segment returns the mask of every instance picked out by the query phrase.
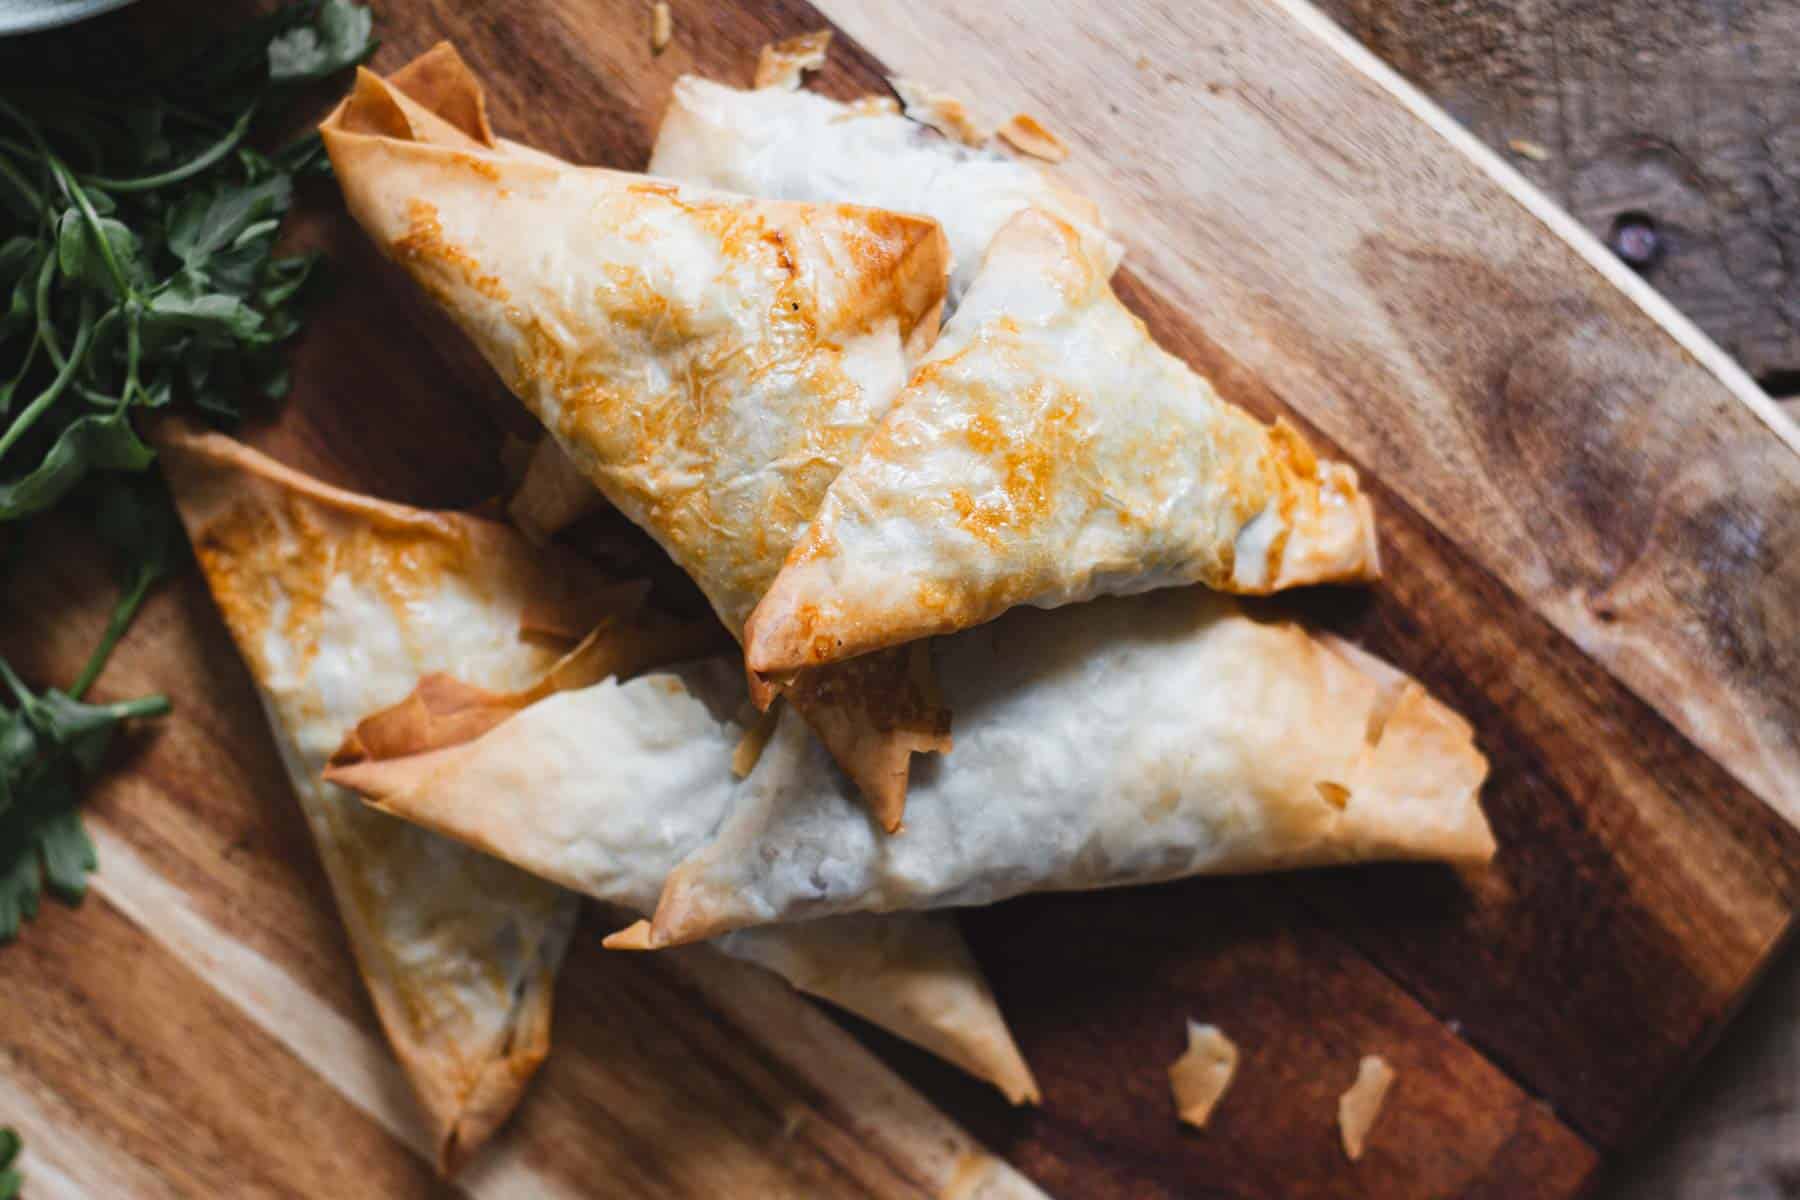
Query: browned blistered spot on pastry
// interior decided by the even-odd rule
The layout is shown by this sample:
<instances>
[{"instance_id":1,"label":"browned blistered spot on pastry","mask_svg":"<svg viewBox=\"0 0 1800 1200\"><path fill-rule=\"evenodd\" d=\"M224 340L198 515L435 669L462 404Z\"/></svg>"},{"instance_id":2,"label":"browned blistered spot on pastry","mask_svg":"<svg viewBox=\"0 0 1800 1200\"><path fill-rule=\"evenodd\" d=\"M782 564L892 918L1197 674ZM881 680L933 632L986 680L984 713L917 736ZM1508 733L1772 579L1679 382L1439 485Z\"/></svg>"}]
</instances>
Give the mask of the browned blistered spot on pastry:
<instances>
[{"instance_id":1,"label":"browned blistered spot on pastry","mask_svg":"<svg viewBox=\"0 0 1800 1200\"><path fill-rule=\"evenodd\" d=\"M279 607L282 637L305 658L316 652L315 631L328 585L339 575L382 596L399 610L436 586L443 573L461 566L461 538L360 522L344 528L301 497L287 495L279 507L243 502L199 532L195 549L219 605L245 653L263 675L268 669L261 646Z\"/></svg>"},{"instance_id":2,"label":"browned blistered spot on pastry","mask_svg":"<svg viewBox=\"0 0 1800 1200\"><path fill-rule=\"evenodd\" d=\"M1273 578L1285 552L1286 543L1297 524L1295 508L1303 500L1316 508L1319 467L1316 453L1297 430L1283 416L1268 430L1269 450L1267 460L1272 477L1267 484L1277 498L1281 525L1268 545L1264 569L1266 578Z\"/></svg>"},{"instance_id":3,"label":"browned blistered spot on pastry","mask_svg":"<svg viewBox=\"0 0 1800 1200\"><path fill-rule=\"evenodd\" d=\"M1316 453L1296 428L1281 416L1268 431L1271 448L1278 460L1295 479L1312 480L1318 476L1318 461Z\"/></svg>"},{"instance_id":4,"label":"browned blistered spot on pastry","mask_svg":"<svg viewBox=\"0 0 1800 1200\"><path fill-rule=\"evenodd\" d=\"M928 580L919 584L915 590L915 598L921 609L933 613L943 613L951 608L954 598L945 586L937 582Z\"/></svg>"},{"instance_id":5,"label":"browned blistered spot on pastry","mask_svg":"<svg viewBox=\"0 0 1800 1200\"><path fill-rule=\"evenodd\" d=\"M1347 808L1351 794L1349 789L1341 784L1328 781L1317 781L1314 786L1322 798L1332 807L1340 811Z\"/></svg>"},{"instance_id":6,"label":"browned blistered spot on pastry","mask_svg":"<svg viewBox=\"0 0 1800 1200\"><path fill-rule=\"evenodd\" d=\"M515 387L570 442L588 448L593 479L619 504L648 522L674 557L722 607L733 625L745 618L809 523L826 488L856 448L864 427L837 417L857 409L856 383L843 371L841 348L823 336L816 298L802 286L790 237L754 210L645 194L646 205L672 204L710 236L733 273L749 273L767 290L754 309L726 322L680 301L639 270L617 263L605 268L583 320L610 333L566 346L550 321L527 316L519 322L523 342L515 363ZM814 419L794 420L768 456L770 478L728 478L704 467L726 453L744 393L767 387L770 380ZM662 368L653 376L643 366L652 359Z\"/></svg>"},{"instance_id":7,"label":"browned blistered spot on pastry","mask_svg":"<svg viewBox=\"0 0 1800 1200\"><path fill-rule=\"evenodd\" d=\"M1004 436L997 422L990 413L978 412L971 416L966 434L971 447L981 454L992 455L1000 446Z\"/></svg>"},{"instance_id":8,"label":"browned blistered spot on pastry","mask_svg":"<svg viewBox=\"0 0 1800 1200\"><path fill-rule=\"evenodd\" d=\"M194 551L219 607L259 676L268 673L262 654L262 639L271 619L276 588L263 568L264 559L280 550L280 531L272 514L259 506L239 505L225 517L210 523L195 540Z\"/></svg>"},{"instance_id":9,"label":"browned blistered spot on pastry","mask_svg":"<svg viewBox=\"0 0 1800 1200\"><path fill-rule=\"evenodd\" d=\"M457 272L468 286L491 299L504 302L508 297L505 289L497 277L482 272L480 265L471 255L445 238L439 213L435 206L420 198L413 198L407 205L409 231L390 242L390 252L395 259L416 269L434 262ZM443 297L433 293L441 302Z\"/></svg>"},{"instance_id":10,"label":"browned blistered spot on pastry","mask_svg":"<svg viewBox=\"0 0 1800 1200\"><path fill-rule=\"evenodd\" d=\"M449 160L491 182L498 182L500 177L497 167L486 159L473 154L461 153L452 153Z\"/></svg>"},{"instance_id":11,"label":"browned blistered spot on pastry","mask_svg":"<svg viewBox=\"0 0 1800 1200\"><path fill-rule=\"evenodd\" d=\"M972 449L992 461L1001 477L999 491L972 498L966 491L952 494L961 527L988 544L998 546L1002 533L1025 534L1046 516L1053 506L1061 463L1077 461L1078 445L1084 435L1080 424L1084 405L1073 392L1053 393L1040 384L1026 403L1037 415L1029 436L1006 439L992 413L997 399L987 396L965 427L964 435Z\"/></svg>"}]
</instances>

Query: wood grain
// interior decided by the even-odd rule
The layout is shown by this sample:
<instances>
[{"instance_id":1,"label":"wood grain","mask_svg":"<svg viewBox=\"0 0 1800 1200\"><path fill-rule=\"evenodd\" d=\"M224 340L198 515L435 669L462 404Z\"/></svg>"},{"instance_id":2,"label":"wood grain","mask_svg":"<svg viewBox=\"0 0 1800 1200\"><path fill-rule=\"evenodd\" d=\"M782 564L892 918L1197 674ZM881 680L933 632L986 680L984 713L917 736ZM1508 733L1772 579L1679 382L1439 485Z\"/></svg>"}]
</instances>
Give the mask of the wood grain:
<instances>
[{"instance_id":1,"label":"wood grain","mask_svg":"<svg viewBox=\"0 0 1800 1200\"><path fill-rule=\"evenodd\" d=\"M1785 0L1607 0L1583 4L1515 3L1504 0L1329 0L1320 6L1552 196L1593 234L1604 237L1621 212L1648 212L1665 236L1666 256L1647 278L1759 379L1800 371L1800 225L1800 155L1792 141L1800 124L1800 90L1794 87L1790 64L1800 58L1800 9ZM1541 162L1517 153L1509 144L1523 140L1544 148Z\"/></svg>"},{"instance_id":2,"label":"wood grain","mask_svg":"<svg viewBox=\"0 0 1800 1200\"><path fill-rule=\"evenodd\" d=\"M1298 880L1309 903L1433 1008L1456 1018L1470 1037L1557 1107L1560 1116L1603 1144L1616 1145L1660 1100L1633 1084L1644 1073L1679 1074L1695 1042L1710 1039L1790 923L1800 892L1800 834L1688 743L1658 715L1436 530L1379 479L1369 482L1389 569L1381 586L1347 604L1342 594L1323 590L1272 606L1337 630L1420 676L1474 722L1494 769L1483 798L1502 848L1494 868L1457 886L1415 869L1324 873ZM1177 312L1129 281L1124 291L1165 345L1206 367L1232 400L1261 415L1308 423L1201 333L1183 325ZM1427 895L1446 902L1438 921L1418 919ZM1542 986L1495 991L1493 984L1524 977ZM1591 971L1595 960L1618 969Z\"/></svg>"},{"instance_id":3,"label":"wood grain","mask_svg":"<svg viewBox=\"0 0 1800 1200\"><path fill-rule=\"evenodd\" d=\"M1132 245L1120 291L1163 341L1264 417L1284 412L1363 473L1378 508L1390 576L1371 593L1314 592L1278 606L1353 637L1408 669L1473 719L1496 770L1485 799L1504 849L1491 872L1387 868L1023 900L967 915L964 924L1047 1094L1042 1111L1020 1111L919 1053L855 1025L886 1066L778 982L705 953L618 958L579 935L558 990L554 1052L518 1118L460 1187L472 1195L717 1195L998 1196L1028 1191L1015 1167L1054 1193L1078 1197L1575 1196L1631 1141L1717 1033L1791 925L1800 882L1800 836L1759 798L1791 802L1795 704L1777 685L1795 665L1793 455L1730 386L1476 166L1279 5L1214 0L1176 13L1130 3L1058 12L973 6L827 4L844 37L818 86L839 97L878 88L886 67L961 88L994 116L1031 110L1080 147L1068 174L1103 197ZM177 714L127 752L92 806L104 857L93 900L74 913L53 907L0 962L4 1011L79 1013L69 1036L0 1021L0 1094L17 1093L34 1177L67 1194L209 1194L235 1168L254 1194L430 1195L408 1099L383 1047L249 685L197 577L156 597L100 684L102 696L168 689ZM249 436L278 457L336 482L416 504L469 505L497 490L499 431L524 425L517 405L467 347L364 243L328 188L307 190L293 236L329 251L341 283L294 352L295 396ZM473 5L430 1L383 10L381 70L449 36L488 81L500 130L580 160L640 168L673 77L686 70L747 83L757 46L824 23L800 2L738 8L677 0L673 45L654 57L638 0ZM94 548L51 524L0 588L0 651L41 681L72 675L103 620L110 592ZM1222 1025L1246 1053L1237 1083L1204 1133L1177 1125L1164 1073L1189 1017ZM1335 1103L1364 1052L1387 1056L1401 1076L1363 1162L1350 1167L1336 1144Z\"/></svg>"},{"instance_id":4,"label":"wood grain","mask_svg":"<svg viewBox=\"0 0 1800 1200\"><path fill-rule=\"evenodd\" d=\"M95 691L101 698L163 687L179 714L130 747L88 806L103 863L89 901L73 912L53 904L5 954L0 1011L34 1014L32 1020L0 1022L0 1095L31 1099L21 1121L36 1166L76 1181L78 1195L428 1196L448 1190L431 1178L429 1140L371 1011L250 684L197 575L156 596ZM984 1180L992 1200L1037 1195L778 979L702 950L684 960L605 954L592 933L580 936L558 988L555 1053L520 1121L460 1184L474 1196L583 1196L597 1177L616 1181L632 1196L684 1197L724 1194L741 1185L763 1196L937 1197L953 1179ZM66 676L105 623L109 592L98 550L55 521L33 528L21 560L44 565L0 584L0 652L34 679ZM304 390L259 440L295 458L305 413L338 397ZM42 638L16 614L59 612ZM400 445L402 429L386 426L384 445ZM93 1142L113 1149L89 1162Z\"/></svg>"}]
</instances>

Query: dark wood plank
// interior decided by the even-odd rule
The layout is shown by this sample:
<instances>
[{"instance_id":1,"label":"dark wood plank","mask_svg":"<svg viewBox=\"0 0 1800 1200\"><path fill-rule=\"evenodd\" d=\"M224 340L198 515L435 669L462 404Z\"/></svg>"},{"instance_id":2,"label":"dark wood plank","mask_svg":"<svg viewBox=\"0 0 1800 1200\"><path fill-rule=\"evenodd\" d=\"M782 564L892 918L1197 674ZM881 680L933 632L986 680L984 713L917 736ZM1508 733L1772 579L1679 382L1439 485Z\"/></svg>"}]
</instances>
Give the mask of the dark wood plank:
<instances>
[{"instance_id":1,"label":"dark wood plank","mask_svg":"<svg viewBox=\"0 0 1800 1200\"><path fill-rule=\"evenodd\" d=\"M1419 996L1600 1144L1618 1147L1667 1099L1668 1091L1643 1087L1646 1078L1676 1083L1723 1024L1791 924L1800 896L1800 834L1625 687L1366 470L1380 526L1387 572L1380 586L1359 594L1324 588L1267 606L1337 630L1417 675L1473 722L1494 768L1483 797L1502 849L1493 868L1457 880L1424 867L1317 873L1298 881L1311 906ZM1209 338L1127 276L1120 289L1165 345L1207 369L1233 400L1269 420L1281 414L1303 426L1325 453L1346 456Z\"/></svg>"},{"instance_id":2,"label":"dark wood plank","mask_svg":"<svg viewBox=\"0 0 1800 1200\"><path fill-rule=\"evenodd\" d=\"M964 921L1045 1091L1044 1112L983 1123L975 1114L964 1119L1058 1195L1093 1197L1230 1197L1571 1196L1597 1165L1597 1156L1559 1117L1487 1061L1297 904L1291 879L1193 880L1157 889L1030 898L966 914ZM1187 1018L1219 1025L1240 1047L1239 1074L1206 1131L1176 1125L1165 1068L1183 1049ZM1385 1056L1400 1076L1363 1160L1353 1166L1344 1157L1336 1121L1336 1099L1355 1077L1358 1058L1371 1052Z\"/></svg>"},{"instance_id":3,"label":"dark wood plank","mask_svg":"<svg viewBox=\"0 0 1800 1200\"><path fill-rule=\"evenodd\" d=\"M1320 6L1554 197L1597 236L1605 236L1620 213L1647 212L1665 235L1666 257L1647 275L1655 287L1770 386L1800 367L1800 228L1800 156L1791 140L1800 124L1800 89L1794 88L1791 64L1800 58L1800 10L1784 0L1600 0L1595 3L1532 5L1493 0L1325 0ZM1511 148L1521 139L1545 150L1541 162Z\"/></svg>"}]
</instances>

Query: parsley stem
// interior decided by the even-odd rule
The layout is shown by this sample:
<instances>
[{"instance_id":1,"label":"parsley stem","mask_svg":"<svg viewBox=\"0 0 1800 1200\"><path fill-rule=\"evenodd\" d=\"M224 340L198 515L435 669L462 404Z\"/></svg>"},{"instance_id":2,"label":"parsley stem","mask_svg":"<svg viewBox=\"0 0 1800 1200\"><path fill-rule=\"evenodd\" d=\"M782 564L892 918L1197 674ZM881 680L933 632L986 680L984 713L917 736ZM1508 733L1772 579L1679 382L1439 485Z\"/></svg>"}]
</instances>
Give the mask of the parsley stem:
<instances>
[{"instance_id":1,"label":"parsley stem","mask_svg":"<svg viewBox=\"0 0 1800 1200\"><path fill-rule=\"evenodd\" d=\"M4 416L5 412L10 408L10 394L24 379L33 364L40 340L34 336L29 342L22 362L18 371L0 392L0 416Z\"/></svg>"},{"instance_id":2,"label":"parsley stem","mask_svg":"<svg viewBox=\"0 0 1800 1200\"><path fill-rule=\"evenodd\" d=\"M94 325L90 303L84 297L81 319L75 343L66 359L62 360L57 374L49 386L34 399L0 437L0 460L6 453L50 406L68 385L85 358L92 339ZM47 330L47 293L53 273L53 255L41 273L38 287L40 334L53 358L61 358L60 351L54 344L54 335Z\"/></svg>"},{"instance_id":3,"label":"parsley stem","mask_svg":"<svg viewBox=\"0 0 1800 1200\"><path fill-rule=\"evenodd\" d=\"M152 572L140 572L129 589L123 594L115 605L103 635L68 694L78 700L99 676L118 642L129 627L157 576ZM163 711L167 711L167 701L163 700Z\"/></svg>"},{"instance_id":4,"label":"parsley stem","mask_svg":"<svg viewBox=\"0 0 1800 1200\"><path fill-rule=\"evenodd\" d=\"M4 657L0 657L0 681L4 681L14 697L17 704L22 708L33 700L34 696L19 678Z\"/></svg>"},{"instance_id":5,"label":"parsley stem","mask_svg":"<svg viewBox=\"0 0 1800 1200\"><path fill-rule=\"evenodd\" d=\"M253 101L243 112L227 132L210 147L184 164L157 174L123 179L94 176L83 176L83 183L114 193L127 193L154 190L189 178L207 169L228 155L246 135L257 106Z\"/></svg>"},{"instance_id":6,"label":"parsley stem","mask_svg":"<svg viewBox=\"0 0 1800 1200\"><path fill-rule=\"evenodd\" d=\"M87 194L60 160L53 157L48 162L57 181L80 210L89 236L94 242L122 298L129 299L135 297L135 291L120 265L111 242Z\"/></svg>"},{"instance_id":7,"label":"parsley stem","mask_svg":"<svg viewBox=\"0 0 1800 1200\"><path fill-rule=\"evenodd\" d=\"M121 412L129 403L134 393L142 395L143 390L140 378L141 343L141 307L134 301L129 301L126 308L127 331L127 375L125 384L121 390L119 408Z\"/></svg>"}]
</instances>

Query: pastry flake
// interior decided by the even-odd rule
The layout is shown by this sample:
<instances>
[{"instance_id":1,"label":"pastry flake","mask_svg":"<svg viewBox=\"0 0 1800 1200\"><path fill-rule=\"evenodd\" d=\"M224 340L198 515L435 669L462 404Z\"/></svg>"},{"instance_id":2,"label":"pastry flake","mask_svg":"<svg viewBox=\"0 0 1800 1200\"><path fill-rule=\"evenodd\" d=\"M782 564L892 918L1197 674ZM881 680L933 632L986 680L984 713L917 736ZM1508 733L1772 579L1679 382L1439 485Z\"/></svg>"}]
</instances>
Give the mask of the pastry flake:
<instances>
[{"instance_id":1,"label":"pastry flake","mask_svg":"<svg viewBox=\"0 0 1800 1200\"><path fill-rule=\"evenodd\" d=\"M761 50L755 71L753 86L757 89L774 88L789 91L798 90L806 72L823 68L827 61L832 32L825 28L764 46Z\"/></svg>"},{"instance_id":2,"label":"pastry flake","mask_svg":"<svg viewBox=\"0 0 1800 1200\"><path fill-rule=\"evenodd\" d=\"M940 92L918 81L898 76L889 76L888 81L901 102L904 114L909 119L932 128L944 136L971 147L978 147L990 140L991 132L977 123L961 100L947 93Z\"/></svg>"},{"instance_id":3,"label":"pastry flake","mask_svg":"<svg viewBox=\"0 0 1800 1200\"><path fill-rule=\"evenodd\" d=\"M1236 1045L1214 1025L1187 1022L1188 1045L1186 1050L1169 1068L1170 1083L1180 1119L1196 1128L1205 1128L1212 1112L1230 1086L1236 1071L1239 1055Z\"/></svg>"},{"instance_id":4,"label":"pastry flake","mask_svg":"<svg viewBox=\"0 0 1800 1200\"><path fill-rule=\"evenodd\" d=\"M673 34L673 21L670 6L662 0L652 4L650 41L653 53L660 54L670 44Z\"/></svg>"},{"instance_id":5,"label":"pastry flake","mask_svg":"<svg viewBox=\"0 0 1800 1200\"><path fill-rule=\"evenodd\" d=\"M1360 1059L1357 1076L1352 1086L1339 1098L1338 1119L1345 1154L1352 1161L1361 1160L1369 1135L1397 1075L1382 1057L1370 1055Z\"/></svg>"},{"instance_id":6,"label":"pastry flake","mask_svg":"<svg viewBox=\"0 0 1800 1200\"><path fill-rule=\"evenodd\" d=\"M998 136L1009 145L1022 153L1053 163L1061 163L1067 159L1069 152L1067 145L1033 116L1019 112L997 130Z\"/></svg>"}]
</instances>

